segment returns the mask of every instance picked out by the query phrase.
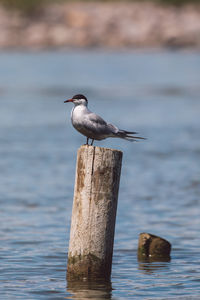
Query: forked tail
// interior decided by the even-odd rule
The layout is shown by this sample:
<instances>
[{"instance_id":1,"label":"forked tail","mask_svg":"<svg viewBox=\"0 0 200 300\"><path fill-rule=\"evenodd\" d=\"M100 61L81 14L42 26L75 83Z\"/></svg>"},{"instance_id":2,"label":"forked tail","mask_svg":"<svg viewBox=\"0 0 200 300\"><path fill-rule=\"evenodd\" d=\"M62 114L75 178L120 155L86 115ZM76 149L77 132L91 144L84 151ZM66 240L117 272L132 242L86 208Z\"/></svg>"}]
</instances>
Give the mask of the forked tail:
<instances>
[{"instance_id":1,"label":"forked tail","mask_svg":"<svg viewBox=\"0 0 200 300\"><path fill-rule=\"evenodd\" d=\"M139 134L136 132L132 132L123 130L119 130L117 134L117 137L124 139L125 139L132 142L134 141L138 141L139 139L144 140L146 140L146 138L140 137L139 136L135 136L135 134Z\"/></svg>"}]
</instances>

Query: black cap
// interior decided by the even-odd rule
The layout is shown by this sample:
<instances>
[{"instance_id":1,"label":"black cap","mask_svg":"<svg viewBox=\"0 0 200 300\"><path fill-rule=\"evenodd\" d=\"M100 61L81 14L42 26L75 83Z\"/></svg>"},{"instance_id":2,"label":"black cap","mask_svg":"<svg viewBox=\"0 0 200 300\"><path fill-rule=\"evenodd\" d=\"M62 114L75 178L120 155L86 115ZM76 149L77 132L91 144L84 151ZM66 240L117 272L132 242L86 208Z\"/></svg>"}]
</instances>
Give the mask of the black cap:
<instances>
[{"instance_id":1,"label":"black cap","mask_svg":"<svg viewBox=\"0 0 200 300\"><path fill-rule=\"evenodd\" d=\"M88 102L87 98L83 95L82 94L78 94L76 95L75 95L71 98L74 99L85 99L86 101L87 102Z\"/></svg>"}]
</instances>

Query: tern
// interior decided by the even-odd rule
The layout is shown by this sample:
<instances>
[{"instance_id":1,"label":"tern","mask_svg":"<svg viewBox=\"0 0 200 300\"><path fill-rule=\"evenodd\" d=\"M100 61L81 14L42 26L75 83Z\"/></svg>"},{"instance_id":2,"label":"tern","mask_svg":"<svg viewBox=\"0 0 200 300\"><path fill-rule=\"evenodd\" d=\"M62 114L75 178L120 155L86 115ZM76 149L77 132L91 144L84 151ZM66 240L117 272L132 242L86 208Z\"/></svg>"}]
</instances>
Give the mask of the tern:
<instances>
[{"instance_id":1,"label":"tern","mask_svg":"<svg viewBox=\"0 0 200 300\"><path fill-rule=\"evenodd\" d=\"M74 106L71 112L71 120L72 124L76 130L82 134L87 137L86 145L89 145L89 139L91 139L91 145L93 145L94 140L102 140L110 137L121 138L130 141L136 141L139 139L146 139L138 136L134 136L137 132L128 131L120 129L114 125L106 122L99 116L88 109L88 100L83 94L78 94L69 99L63 102L65 103L72 102Z\"/></svg>"}]
</instances>

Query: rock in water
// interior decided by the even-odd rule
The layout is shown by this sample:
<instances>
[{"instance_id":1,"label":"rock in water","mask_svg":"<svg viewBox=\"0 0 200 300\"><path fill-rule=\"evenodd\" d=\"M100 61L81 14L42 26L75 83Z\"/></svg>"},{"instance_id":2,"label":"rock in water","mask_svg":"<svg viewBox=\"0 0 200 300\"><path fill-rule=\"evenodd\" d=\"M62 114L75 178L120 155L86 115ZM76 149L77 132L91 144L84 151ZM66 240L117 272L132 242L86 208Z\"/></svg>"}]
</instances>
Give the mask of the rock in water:
<instances>
[{"instance_id":1,"label":"rock in water","mask_svg":"<svg viewBox=\"0 0 200 300\"><path fill-rule=\"evenodd\" d=\"M142 260L159 261L166 261L170 260L170 258L171 244L166 240L158 236L148 233L141 233L139 237L138 248L138 260Z\"/></svg>"}]
</instances>

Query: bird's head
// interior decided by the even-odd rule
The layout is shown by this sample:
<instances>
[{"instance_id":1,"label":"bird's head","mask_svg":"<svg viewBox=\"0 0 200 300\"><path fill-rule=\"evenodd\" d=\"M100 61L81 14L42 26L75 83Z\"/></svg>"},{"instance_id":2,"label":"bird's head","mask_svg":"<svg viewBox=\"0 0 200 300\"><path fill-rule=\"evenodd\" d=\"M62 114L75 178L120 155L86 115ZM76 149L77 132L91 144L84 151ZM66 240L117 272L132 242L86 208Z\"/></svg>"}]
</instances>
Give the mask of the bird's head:
<instances>
[{"instance_id":1,"label":"bird's head","mask_svg":"<svg viewBox=\"0 0 200 300\"><path fill-rule=\"evenodd\" d=\"M82 94L78 94L72 97L72 98L65 101L64 102L64 103L73 102L75 106L78 105L82 105L87 106L88 102L87 98L83 95Z\"/></svg>"}]
</instances>

